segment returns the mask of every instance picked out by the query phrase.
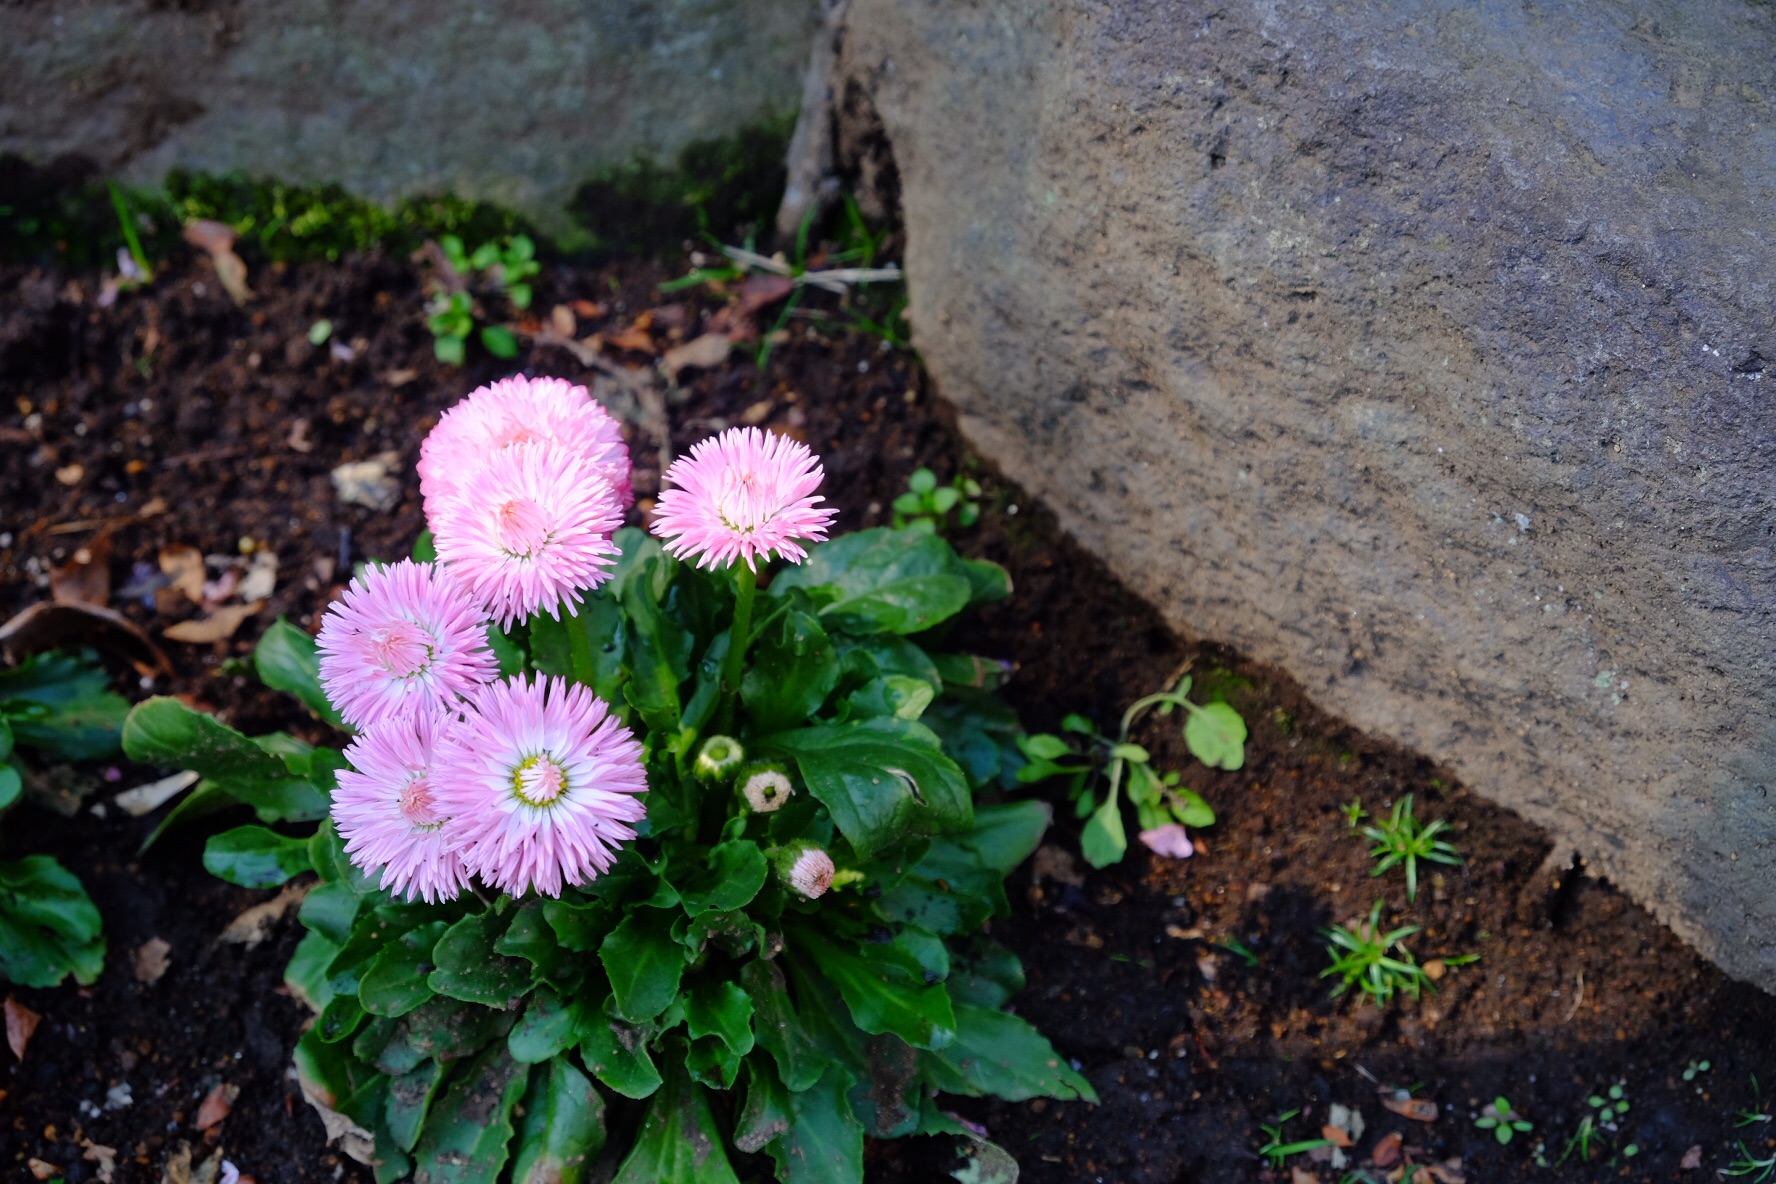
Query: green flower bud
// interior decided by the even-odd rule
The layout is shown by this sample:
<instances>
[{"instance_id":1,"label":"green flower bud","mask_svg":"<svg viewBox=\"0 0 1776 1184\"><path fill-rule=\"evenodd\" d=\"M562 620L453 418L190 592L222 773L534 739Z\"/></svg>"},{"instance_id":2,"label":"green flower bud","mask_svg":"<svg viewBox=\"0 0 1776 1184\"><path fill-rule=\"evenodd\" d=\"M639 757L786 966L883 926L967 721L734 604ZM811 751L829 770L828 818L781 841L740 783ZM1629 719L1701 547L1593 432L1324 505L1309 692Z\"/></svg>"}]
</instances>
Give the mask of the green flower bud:
<instances>
[{"instance_id":1,"label":"green flower bud","mask_svg":"<svg viewBox=\"0 0 1776 1184\"><path fill-rule=\"evenodd\" d=\"M749 763L736 779L736 784L749 809L757 813L771 813L781 808L795 792L787 765L780 761L761 760Z\"/></svg>"},{"instance_id":2,"label":"green flower bud","mask_svg":"<svg viewBox=\"0 0 1776 1184\"><path fill-rule=\"evenodd\" d=\"M738 740L728 736L714 735L705 740L695 760L694 773L701 780L707 782L726 782L740 767L745 759L744 748Z\"/></svg>"}]
</instances>

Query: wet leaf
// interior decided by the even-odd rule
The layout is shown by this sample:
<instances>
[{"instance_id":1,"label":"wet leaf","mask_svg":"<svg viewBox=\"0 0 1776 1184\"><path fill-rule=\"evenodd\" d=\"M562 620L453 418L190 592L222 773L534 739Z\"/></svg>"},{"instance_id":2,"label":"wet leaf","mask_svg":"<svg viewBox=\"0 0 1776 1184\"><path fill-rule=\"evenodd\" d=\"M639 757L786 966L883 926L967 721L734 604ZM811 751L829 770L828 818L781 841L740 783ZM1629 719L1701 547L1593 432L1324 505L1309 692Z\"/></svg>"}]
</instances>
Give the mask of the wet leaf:
<instances>
[{"instance_id":1,"label":"wet leaf","mask_svg":"<svg viewBox=\"0 0 1776 1184\"><path fill-rule=\"evenodd\" d=\"M845 1095L853 1081L850 1074L834 1066L811 1089L789 1095L793 1119L790 1128L765 1148L777 1165L777 1178L785 1184L850 1184L863 1178L863 1126L853 1114Z\"/></svg>"},{"instance_id":2,"label":"wet leaf","mask_svg":"<svg viewBox=\"0 0 1776 1184\"><path fill-rule=\"evenodd\" d=\"M535 1070L524 1107L526 1118L514 1164L511 1184L580 1184L605 1143L604 1102L590 1081L564 1057L556 1057L543 1069Z\"/></svg>"},{"instance_id":3,"label":"wet leaf","mask_svg":"<svg viewBox=\"0 0 1776 1184\"><path fill-rule=\"evenodd\" d=\"M16 861L0 861L0 978L25 986L43 988L55 986L71 973L82 985L93 983L101 972L106 948L99 912L77 877L48 855L32 855ZM12 1030L12 1003L8 1004L9 1036Z\"/></svg>"}]
</instances>

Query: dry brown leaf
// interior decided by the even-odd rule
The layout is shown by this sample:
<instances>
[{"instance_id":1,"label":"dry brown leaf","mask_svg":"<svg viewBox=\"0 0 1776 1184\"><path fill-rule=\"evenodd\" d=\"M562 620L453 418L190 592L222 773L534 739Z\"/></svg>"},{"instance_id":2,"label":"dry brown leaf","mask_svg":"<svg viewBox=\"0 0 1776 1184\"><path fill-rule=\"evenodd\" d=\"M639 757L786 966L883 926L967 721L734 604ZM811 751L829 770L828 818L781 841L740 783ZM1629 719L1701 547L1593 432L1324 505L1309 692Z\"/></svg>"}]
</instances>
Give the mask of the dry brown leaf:
<instances>
[{"instance_id":1,"label":"dry brown leaf","mask_svg":"<svg viewBox=\"0 0 1776 1184\"><path fill-rule=\"evenodd\" d=\"M201 552L193 546L180 545L161 549L158 558L160 570L167 578L169 586L181 593L194 604L203 603L204 563Z\"/></svg>"},{"instance_id":2,"label":"dry brown leaf","mask_svg":"<svg viewBox=\"0 0 1776 1184\"><path fill-rule=\"evenodd\" d=\"M1079 886L1084 885L1084 877L1073 854L1065 848L1052 845L1043 845L1038 848L1032 858L1032 878L1036 880L1048 879L1064 885Z\"/></svg>"},{"instance_id":3,"label":"dry brown leaf","mask_svg":"<svg viewBox=\"0 0 1776 1184\"><path fill-rule=\"evenodd\" d=\"M51 599L61 603L82 603L104 606L110 602L110 583L111 531L105 530L98 533L88 545L77 549L66 563L51 571Z\"/></svg>"},{"instance_id":4,"label":"dry brown leaf","mask_svg":"<svg viewBox=\"0 0 1776 1184\"><path fill-rule=\"evenodd\" d=\"M1402 1152L1403 1136L1398 1132L1390 1132L1378 1141L1371 1154L1371 1162L1378 1168L1388 1168L1399 1162Z\"/></svg>"},{"instance_id":5,"label":"dry brown leaf","mask_svg":"<svg viewBox=\"0 0 1776 1184\"><path fill-rule=\"evenodd\" d=\"M345 503L359 505L381 512L392 511L401 499L401 483L392 473L401 460L399 452L387 451L363 461L349 462L333 469L330 475L337 497Z\"/></svg>"},{"instance_id":6,"label":"dry brown leaf","mask_svg":"<svg viewBox=\"0 0 1776 1184\"><path fill-rule=\"evenodd\" d=\"M60 1168L43 1160L33 1157L27 1160L28 1168L34 1178L39 1181L45 1181L57 1178L63 1174Z\"/></svg>"},{"instance_id":7,"label":"dry brown leaf","mask_svg":"<svg viewBox=\"0 0 1776 1184\"><path fill-rule=\"evenodd\" d=\"M4 1004L5 1025L8 1044L16 1059L22 1063L28 1045L42 1018L40 1014L25 1006L9 995Z\"/></svg>"},{"instance_id":8,"label":"dry brown leaf","mask_svg":"<svg viewBox=\"0 0 1776 1184\"><path fill-rule=\"evenodd\" d=\"M1299 1166L1291 1166L1291 1184L1320 1184L1320 1179L1316 1173L1307 1170Z\"/></svg>"},{"instance_id":9,"label":"dry brown leaf","mask_svg":"<svg viewBox=\"0 0 1776 1184\"><path fill-rule=\"evenodd\" d=\"M83 1139L81 1145L84 1149L82 1159L97 1164L96 1174L101 1184L112 1184L116 1167L116 1158L117 1152L115 1148L95 1143L89 1139Z\"/></svg>"},{"instance_id":10,"label":"dry brown leaf","mask_svg":"<svg viewBox=\"0 0 1776 1184\"><path fill-rule=\"evenodd\" d=\"M159 937L154 937L136 949L131 956L135 975L140 983L151 985L159 981L169 969L171 944Z\"/></svg>"},{"instance_id":11,"label":"dry brown leaf","mask_svg":"<svg viewBox=\"0 0 1776 1184\"><path fill-rule=\"evenodd\" d=\"M62 467L58 467L54 472L55 479L59 483L71 487L78 484L85 475L84 465L76 462Z\"/></svg>"},{"instance_id":12,"label":"dry brown leaf","mask_svg":"<svg viewBox=\"0 0 1776 1184\"><path fill-rule=\"evenodd\" d=\"M206 1132L222 1123L230 1113L234 1102L240 1094L239 1086L225 1082L217 1085L205 1097L200 1105L195 1122L197 1129Z\"/></svg>"},{"instance_id":13,"label":"dry brown leaf","mask_svg":"<svg viewBox=\"0 0 1776 1184\"><path fill-rule=\"evenodd\" d=\"M170 673L171 667L166 655L138 625L113 610L98 605L44 601L23 610L0 627L0 647L9 662L17 663L30 654L62 647L94 646L124 657L143 675Z\"/></svg>"},{"instance_id":14,"label":"dry brown leaf","mask_svg":"<svg viewBox=\"0 0 1776 1184\"><path fill-rule=\"evenodd\" d=\"M192 1150L188 1142L181 1141L177 1148L169 1155L163 1167L162 1184L190 1184Z\"/></svg>"},{"instance_id":15,"label":"dry brown leaf","mask_svg":"<svg viewBox=\"0 0 1776 1184\"><path fill-rule=\"evenodd\" d=\"M1339 1148L1350 1148L1354 1143L1350 1133L1342 1127L1330 1123L1323 1126L1321 1132L1321 1137L1329 1141Z\"/></svg>"},{"instance_id":16,"label":"dry brown leaf","mask_svg":"<svg viewBox=\"0 0 1776 1184\"><path fill-rule=\"evenodd\" d=\"M1454 1157L1444 1161L1428 1165L1420 1171L1427 1171L1440 1184L1466 1184L1466 1178L1463 1168L1463 1160L1459 1157Z\"/></svg>"},{"instance_id":17,"label":"dry brown leaf","mask_svg":"<svg viewBox=\"0 0 1776 1184\"><path fill-rule=\"evenodd\" d=\"M216 1184L220 1171L222 1149L218 1147L190 1172L189 1184Z\"/></svg>"},{"instance_id":18,"label":"dry brown leaf","mask_svg":"<svg viewBox=\"0 0 1776 1184\"><path fill-rule=\"evenodd\" d=\"M560 336L567 338L573 338L577 333L577 319L573 311L567 304L556 304L550 311L550 324L553 331Z\"/></svg>"},{"instance_id":19,"label":"dry brown leaf","mask_svg":"<svg viewBox=\"0 0 1776 1184\"><path fill-rule=\"evenodd\" d=\"M232 637L246 619L258 613L265 605L262 599L245 604L218 607L204 617L175 624L162 630L162 635L173 640L196 644L211 643Z\"/></svg>"},{"instance_id":20,"label":"dry brown leaf","mask_svg":"<svg viewBox=\"0 0 1776 1184\"><path fill-rule=\"evenodd\" d=\"M1384 1108L1403 1117L1416 1121L1428 1123L1437 1120L1438 1110L1436 1103L1430 1099L1400 1098L1390 1093L1383 1093L1382 1104Z\"/></svg>"},{"instance_id":21,"label":"dry brown leaf","mask_svg":"<svg viewBox=\"0 0 1776 1184\"><path fill-rule=\"evenodd\" d=\"M651 354L656 353L656 348L651 337L641 325L639 317L637 323L605 337L603 343L608 348L620 350L629 350Z\"/></svg>"},{"instance_id":22,"label":"dry brown leaf","mask_svg":"<svg viewBox=\"0 0 1776 1184\"><path fill-rule=\"evenodd\" d=\"M731 343L724 333L706 333L686 343L667 350L663 356L662 363L670 380L676 382L679 372L688 368L709 369L718 366L725 361L731 350Z\"/></svg>"},{"instance_id":23,"label":"dry brown leaf","mask_svg":"<svg viewBox=\"0 0 1776 1184\"><path fill-rule=\"evenodd\" d=\"M216 939L221 944L241 944L251 948L270 937L272 926L304 898L311 884L286 886L275 898L242 911Z\"/></svg>"},{"instance_id":24,"label":"dry brown leaf","mask_svg":"<svg viewBox=\"0 0 1776 1184\"><path fill-rule=\"evenodd\" d=\"M767 305L784 298L795 288L792 277L761 273L751 275L742 283L736 310L738 315L749 315Z\"/></svg>"},{"instance_id":25,"label":"dry brown leaf","mask_svg":"<svg viewBox=\"0 0 1776 1184\"><path fill-rule=\"evenodd\" d=\"M1703 1150L1702 1145L1694 1145L1686 1151L1679 1165L1681 1171L1691 1171L1699 1169L1701 1165Z\"/></svg>"},{"instance_id":26,"label":"dry brown leaf","mask_svg":"<svg viewBox=\"0 0 1776 1184\"><path fill-rule=\"evenodd\" d=\"M584 299L575 299L568 304L577 317L585 319L595 319L603 317L607 311L603 305Z\"/></svg>"},{"instance_id":27,"label":"dry brown leaf","mask_svg":"<svg viewBox=\"0 0 1776 1184\"><path fill-rule=\"evenodd\" d=\"M119 793L113 800L114 804L132 817L141 817L155 810L183 790L196 783L200 776L194 771L185 771Z\"/></svg>"},{"instance_id":28,"label":"dry brown leaf","mask_svg":"<svg viewBox=\"0 0 1776 1184\"><path fill-rule=\"evenodd\" d=\"M262 600L268 598L276 588L278 561L275 551L263 547L253 553L247 573L239 583L238 594L243 601Z\"/></svg>"},{"instance_id":29,"label":"dry brown leaf","mask_svg":"<svg viewBox=\"0 0 1776 1184\"><path fill-rule=\"evenodd\" d=\"M183 227L183 236L187 242L208 254L215 267L218 279L236 304L244 304L253 294L247 286L247 270L244 262L233 250L235 231L226 224L206 219L195 219Z\"/></svg>"},{"instance_id":30,"label":"dry brown leaf","mask_svg":"<svg viewBox=\"0 0 1776 1184\"><path fill-rule=\"evenodd\" d=\"M337 1143L341 1150L356 1161L367 1165L372 1162L375 1145L374 1135L348 1117L336 1111L333 1107L344 1099L335 1098L325 1085L301 1073L298 1065L299 1084L304 1097L322 1119L329 1144Z\"/></svg>"}]
</instances>

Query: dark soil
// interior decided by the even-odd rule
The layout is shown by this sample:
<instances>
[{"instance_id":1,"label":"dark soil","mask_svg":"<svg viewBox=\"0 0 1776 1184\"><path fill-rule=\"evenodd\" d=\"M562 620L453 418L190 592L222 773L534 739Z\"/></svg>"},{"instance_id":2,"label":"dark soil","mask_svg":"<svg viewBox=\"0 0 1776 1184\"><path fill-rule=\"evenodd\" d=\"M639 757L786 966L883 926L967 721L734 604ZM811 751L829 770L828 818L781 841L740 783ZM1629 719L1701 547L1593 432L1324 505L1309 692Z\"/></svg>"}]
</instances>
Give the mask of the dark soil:
<instances>
[{"instance_id":1,"label":"dark soil","mask_svg":"<svg viewBox=\"0 0 1776 1184\"><path fill-rule=\"evenodd\" d=\"M957 1101L1022 1162L1024 1181L1262 1181L1260 1124L1299 1107L1287 1139L1315 1137L1333 1102L1359 1108L1368 1125L1353 1162L1398 1130L1414 1163L1437 1163L1442 1180L1675 1180L1689 1148L1700 1147L1698 1180L1733 1161L1740 1138L1760 1157L1776 1154L1769 1120L1735 1128L1737 1111L1769 1112L1755 1081L1776 1089L1776 1000L1725 979L1606 883L1544 865L1551 843L1533 826L1474 797L1431 764L1321 714L1288 677L1213 646L1178 640L1020 493L966 453L912 358L871 338L798 318L763 375L742 353L716 372L691 372L671 414L678 448L744 417L793 429L823 455L844 528L877 524L915 466L974 473L987 488L985 515L957 543L1010 566L1018 592L969 628L966 647L1020 664L1008 692L1032 728L1053 728L1071 710L1110 725L1133 698L1164 686L1187 662L1239 708L1253 729L1246 769L1220 774L1193 763L1169 725L1138 737L1213 803L1221 818L1191 861L1156 861L1138 847L1122 866L1078 876L1052 851L1013 880L1014 915L994 929L1026 962L1030 985L1017 1004L1096 1083L1103 1105ZM245 536L278 552L279 588L233 641L168 646L177 671L152 689L187 693L249 732L283 728L320 740L315 725L237 664L278 613L311 628L353 559L404 554L422 520L412 461L437 413L479 383L519 368L591 381L571 353L541 346L509 364L475 353L464 371L435 364L411 266L377 257L254 272L255 302L237 310L205 261L177 261L152 289L96 308L94 279L0 271L0 608L10 612L47 597L48 574L110 525L113 588L172 544L233 556ZM76 1184L97 1177L81 1140L118 1148L119 1184L157 1180L181 1142L201 1161L214 1144L259 1182L369 1178L333 1150L287 1074L288 1052L307 1014L280 984L299 926L286 916L257 948L216 943L230 919L274 895L230 888L203 873L194 831L135 854L153 821L89 809L148 774L128 766L73 775L94 793L73 819L28 803L5 819L0 856L48 850L83 877L105 915L111 954L96 986L13 993L45 1017L22 1065L0 1052L0 1160L22 1180L29 1157L57 1166ZM1322 927L1354 918L1380 896L1393 923L1425 927L1409 944L1421 959L1477 952L1480 963L1449 971L1436 994L1383 1011L1355 999L1329 999ZM1449 818L1466 863L1436 870L1412 904L1398 875L1378 880L1338 808L1357 797L1376 814L1410 791L1423 818ZM609 310L578 328L614 332L659 303L661 266L547 271L537 307L579 297ZM336 502L329 470L388 450L399 453L404 496L388 514ZM941 1140L909 1140L870 1148L872 1181L942 1180L957 1163ZM1620 1081L1633 1105L1618 1134L1603 1134L1595 1159L1539 1168L1560 1158L1594 1094ZM1504 1148L1472 1124L1478 1107L1502 1092L1537 1128ZM232 1115L207 1138L193 1127L200 1099L222 1082L241 1087ZM1377 1087L1405 1087L1438 1105L1435 1122L1412 1122L1383 1110ZM132 973L131 953L156 936L171 944L170 971L150 986ZM155 631L193 610L165 598L115 605ZM644 499L657 487L657 450L636 434L637 486ZM354 355L344 362L306 336L323 316ZM687 296L686 338L718 301L706 293ZM1077 824L1064 820L1050 837L1056 852L1077 851ZM106 1110L106 1091L125 1082L134 1101ZM1341 1173L1298 1156L1290 1161L1330 1182Z\"/></svg>"}]
</instances>

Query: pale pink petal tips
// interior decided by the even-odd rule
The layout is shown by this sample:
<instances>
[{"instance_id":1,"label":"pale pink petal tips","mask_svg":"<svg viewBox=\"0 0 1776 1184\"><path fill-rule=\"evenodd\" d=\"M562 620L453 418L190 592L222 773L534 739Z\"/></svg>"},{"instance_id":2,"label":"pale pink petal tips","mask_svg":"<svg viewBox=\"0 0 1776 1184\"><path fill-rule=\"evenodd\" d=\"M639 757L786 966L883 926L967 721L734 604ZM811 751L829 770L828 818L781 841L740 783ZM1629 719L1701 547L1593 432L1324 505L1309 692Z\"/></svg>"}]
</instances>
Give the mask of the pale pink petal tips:
<instances>
[{"instance_id":1,"label":"pale pink petal tips","mask_svg":"<svg viewBox=\"0 0 1776 1184\"><path fill-rule=\"evenodd\" d=\"M365 730L344 752L352 767L338 773L332 809L334 822L352 862L370 874L380 873L380 886L394 894L433 903L454 898L470 881L461 859L450 848L446 814L440 809L434 786L435 762L445 732L454 723L454 716L442 708L428 707L406 717L387 719Z\"/></svg>"},{"instance_id":2,"label":"pale pink petal tips","mask_svg":"<svg viewBox=\"0 0 1776 1184\"><path fill-rule=\"evenodd\" d=\"M725 567L740 559L753 569L773 553L798 564L807 556L801 543L821 541L837 510L819 506L823 499L815 494L825 473L809 448L792 438L751 428L735 428L693 446L689 454L675 461L664 476L666 487L659 496L652 529L673 556L694 561L701 567Z\"/></svg>"}]
</instances>

